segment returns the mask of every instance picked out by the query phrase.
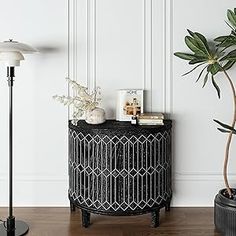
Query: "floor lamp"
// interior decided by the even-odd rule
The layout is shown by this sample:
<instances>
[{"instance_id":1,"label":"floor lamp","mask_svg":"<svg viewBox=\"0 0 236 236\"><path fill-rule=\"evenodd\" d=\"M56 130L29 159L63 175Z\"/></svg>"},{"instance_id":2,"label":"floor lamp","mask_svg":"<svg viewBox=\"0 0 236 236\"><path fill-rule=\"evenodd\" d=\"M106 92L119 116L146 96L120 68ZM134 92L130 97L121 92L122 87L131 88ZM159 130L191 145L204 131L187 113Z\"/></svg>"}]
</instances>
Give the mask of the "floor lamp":
<instances>
[{"instance_id":1,"label":"floor lamp","mask_svg":"<svg viewBox=\"0 0 236 236\"><path fill-rule=\"evenodd\" d=\"M23 54L33 53L37 51L33 48L25 44L14 41L11 39L8 41L0 42L0 61L4 61L7 68L7 74L9 90L9 214L7 218L4 222L0 224L0 236L21 236L27 234L29 227L25 222L16 220L13 214L13 85L15 74L15 66L20 66L20 61L25 59L24 58Z\"/></svg>"}]
</instances>

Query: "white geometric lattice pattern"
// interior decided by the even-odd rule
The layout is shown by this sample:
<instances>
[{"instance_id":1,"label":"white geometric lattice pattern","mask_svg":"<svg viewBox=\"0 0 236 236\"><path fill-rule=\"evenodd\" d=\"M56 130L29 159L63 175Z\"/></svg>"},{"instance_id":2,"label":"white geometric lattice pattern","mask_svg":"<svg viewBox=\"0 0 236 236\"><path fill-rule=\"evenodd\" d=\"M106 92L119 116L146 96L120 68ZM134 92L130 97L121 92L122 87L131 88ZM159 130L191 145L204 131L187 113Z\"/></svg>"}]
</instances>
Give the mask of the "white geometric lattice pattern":
<instances>
[{"instance_id":1,"label":"white geometric lattice pattern","mask_svg":"<svg viewBox=\"0 0 236 236\"><path fill-rule=\"evenodd\" d=\"M97 134L87 134L71 129L69 131L69 172L70 179L69 188L69 197L82 206L101 211L127 211L141 210L155 206L171 198L172 191L171 188L171 134L170 130L159 132L155 134L144 135L116 136Z\"/></svg>"}]
</instances>

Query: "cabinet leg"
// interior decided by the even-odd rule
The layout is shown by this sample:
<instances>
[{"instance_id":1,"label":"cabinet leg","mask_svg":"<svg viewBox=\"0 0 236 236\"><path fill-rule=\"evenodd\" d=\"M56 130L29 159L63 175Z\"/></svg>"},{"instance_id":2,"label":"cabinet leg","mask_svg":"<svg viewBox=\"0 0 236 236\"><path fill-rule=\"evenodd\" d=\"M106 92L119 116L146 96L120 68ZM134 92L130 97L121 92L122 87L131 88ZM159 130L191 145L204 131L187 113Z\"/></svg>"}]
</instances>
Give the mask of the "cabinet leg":
<instances>
[{"instance_id":1,"label":"cabinet leg","mask_svg":"<svg viewBox=\"0 0 236 236\"><path fill-rule=\"evenodd\" d=\"M70 211L72 212L76 211L76 207L74 203L70 202Z\"/></svg>"},{"instance_id":2,"label":"cabinet leg","mask_svg":"<svg viewBox=\"0 0 236 236\"><path fill-rule=\"evenodd\" d=\"M82 223L83 227L87 228L90 224L90 213L85 210L81 210L82 214Z\"/></svg>"},{"instance_id":3,"label":"cabinet leg","mask_svg":"<svg viewBox=\"0 0 236 236\"><path fill-rule=\"evenodd\" d=\"M158 227L160 224L159 220L160 218L160 210L159 209L151 213L151 226L154 228Z\"/></svg>"},{"instance_id":4,"label":"cabinet leg","mask_svg":"<svg viewBox=\"0 0 236 236\"><path fill-rule=\"evenodd\" d=\"M165 211L168 212L170 211L170 202L169 202L167 203L166 203L165 207Z\"/></svg>"}]
</instances>

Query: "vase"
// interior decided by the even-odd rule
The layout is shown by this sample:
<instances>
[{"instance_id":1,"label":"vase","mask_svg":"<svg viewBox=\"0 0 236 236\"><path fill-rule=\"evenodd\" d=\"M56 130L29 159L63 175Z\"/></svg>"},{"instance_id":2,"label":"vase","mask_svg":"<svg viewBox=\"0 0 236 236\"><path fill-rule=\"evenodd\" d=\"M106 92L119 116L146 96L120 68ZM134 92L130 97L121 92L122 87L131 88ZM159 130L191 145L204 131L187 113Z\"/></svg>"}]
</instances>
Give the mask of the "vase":
<instances>
[{"instance_id":1,"label":"vase","mask_svg":"<svg viewBox=\"0 0 236 236\"><path fill-rule=\"evenodd\" d=\"M105 122L106 121L105 117L105 113L104 109L97 107L92 110L88 111L86 111L85 115L85 119L86 123L91 124L101 124Z\"/></svg>"}]
</instances>

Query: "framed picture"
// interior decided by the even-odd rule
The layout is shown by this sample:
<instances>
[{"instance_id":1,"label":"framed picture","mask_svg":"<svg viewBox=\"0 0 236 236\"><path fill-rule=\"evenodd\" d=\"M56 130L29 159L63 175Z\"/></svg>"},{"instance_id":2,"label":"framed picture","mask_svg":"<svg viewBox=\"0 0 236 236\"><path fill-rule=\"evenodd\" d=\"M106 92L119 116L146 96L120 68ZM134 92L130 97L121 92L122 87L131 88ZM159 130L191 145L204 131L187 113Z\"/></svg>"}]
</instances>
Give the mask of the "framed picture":
<instances>
[{"instance_id":1,"label":"framed picture","mask_svg":"<svg viewBox=\"0 0 236 236\"><path fill-rule=\"evenodd\" d=\"M139 115L137 114L143 113L143 90L139 89L123 89L117 91L117 103L116 116L116 120L121 121L131 121L131 117L134 115Z\"/></svg>"}]
</instances>

